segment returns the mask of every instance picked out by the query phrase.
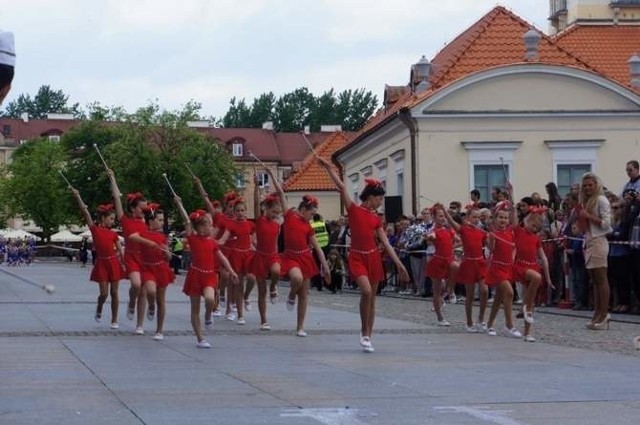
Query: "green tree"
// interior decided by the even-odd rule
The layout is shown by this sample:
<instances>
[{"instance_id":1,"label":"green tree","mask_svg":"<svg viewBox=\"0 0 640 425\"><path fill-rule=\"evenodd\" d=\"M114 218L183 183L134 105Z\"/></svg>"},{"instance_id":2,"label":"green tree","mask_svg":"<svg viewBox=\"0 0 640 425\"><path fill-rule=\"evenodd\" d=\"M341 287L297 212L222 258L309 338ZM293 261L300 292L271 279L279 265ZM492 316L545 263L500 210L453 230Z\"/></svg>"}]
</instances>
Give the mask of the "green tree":
<instances>
[{"instance_id":1,"label":"green tree","mask_svg":"<svg viewBox=\"0 0 640 425\"><path fill-rule=\"evenodd\" d=\"M363 89L351 90L345 90L337 95L333 88L316 97L308 89L303 87L283 95L276 99L272 92L265 93L254 99L252 104L248 106L244 99L238 101L235 97L231 99L229 109L222 120L222 126L227 127L237 127L260 128L263 122L270 120L274 122L274 128L278 131L298 131L308 124L312 131L319 131L322 124L337 124L347 131L358 131L371 116L377 107L377 97L370 92Z\"/></svg>"},{"instance_id":2,"label":"green tree","mask_svg":"<svg viewBox=\"0 0 640 425\"><path fill-rule=\"evenodd\" d=\"M10 216L19 216L32 221L43 229L44 240L48 240L51 234L57 232L59 225L71 222L73 218L70 198L65 184L58 173L65 165L67 158L66 153L58 143L51 142L46 139L34 139L19 147L13 154L13 161L8 167L8 178L3 178L0 183L2 199Z\"/></svg>"},{"instance_id":3,"label":"green tree","mask_svg":"<svg viewBox=\"0 0 640 425\"><path fill-rule=\"evenodd\" d=\"M93 145L98 145L110 168L114 170L122 194L141 191L149 199L159 203L173 213L173 204L171 195L162 176L165 172L188 210L203 207L201 200L195 190L187 165L197 174L212 197L219 197L235 183L234 177L237 171L231 156L217 141L187 126L187 122L197 119L200 105L192 101L181 109L174 111L164 111L156 104L152 103L127 116L124 121L117 123L108 123L90 120L71 130L63 136L62 143L73 159L67 167L70 181L82 192L86 202L91 206L108 201L111 197L108 180L102 163Z\"/></svg>"},{"instance_id":4,"label":"green tree","mask_svg":"<svg viewBox=\"0 0 640 425\"><path fill-rule=\"evenodd\" d=\"M78 103L68 105L69 96L65 94L62 90L54 90L48 85L44 85L39 88L37 93L33 98L28 94L20 94L16 100L9 102L6 106L5 111L0 115L12 118L19 118L22 113L28 113L29 117L35 119L44 119L48 113L69 113L79 118L83 115Z\"/></svg>"}]
</instances>

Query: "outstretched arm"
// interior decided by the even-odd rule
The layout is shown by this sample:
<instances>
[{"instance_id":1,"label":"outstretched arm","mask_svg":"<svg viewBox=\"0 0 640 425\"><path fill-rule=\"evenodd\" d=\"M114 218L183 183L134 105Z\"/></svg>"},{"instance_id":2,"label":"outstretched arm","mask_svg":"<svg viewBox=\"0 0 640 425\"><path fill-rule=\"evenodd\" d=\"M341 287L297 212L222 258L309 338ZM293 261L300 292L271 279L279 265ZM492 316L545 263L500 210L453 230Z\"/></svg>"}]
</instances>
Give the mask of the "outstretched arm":
<instances>
[{"instance_id":1,"label":"outstretched arm","mask_svg":"<svg viewBox=\"0 0 640 425\"><path fill-rule=\"evenodd\" d=\"M121 199L122 195L117 184L113 170L109 168L106 171L110 182L110 186L114 203L114 207L116 212L116 215L119 220L124 216L124 211Z\"/></svg>"},{"instance_id":2,"label":"outstretched arm","mask_svg":"<svg viewBox=\"0 0 640 425\"><path fill-rule=\"evenodd\" d=\"M215 215L215 211L206 191L203 186L201 181L198 177L194 177L194 182L202 199L205 204L207 211L213 216Z\"/></svg>"},{"instance_id":3,"label":"outstretched arm","mask_svg":"<svg viewBox=\"0 0 640 425\"><path fill-rule=\"evenodd\" d=\"M238 277L236 273L231 266L229 261L225 255L219 250L217 251L216 252L216 256L218 261L223 267L226 271L228 271L232 279L232 280L237 281Z\"/></svg>"},{"instance_id":4,"label":"outstretched arm","mask_svg":"<svg viewBox=\"0 0 640 425\"><path fill-rule=\"evenodd\" d=\"M316 157L317 161L323 166L333 181L341 195L341 198L344 205L345 209L349 209L353 201L347 191L345 184L333 169L330 163L325 159L320 157Z\"/></svg>"},{"instance_id":5,"label":"outstretched arm","mask_svg":"<svg viewBox=\"0 0 640 425\"><path fill-rule=\"evenodd\" d=\"M330 285L331 276L331 272L326 260L324 253L316 240L315 236L310 237L310 242L319 259L322 266L323 272L323 277L326 283Z\"/></svg>"},{"instance_id":6,"label":"outstretched arm","mask_svg":"<svg viewBox=\"0 0 640 425\"><path fill-rule=\"evenodd\" d=\"M455 231L459 233L461 228L461 225L455 221L447 210L443 208L443 211L447 220L450 225Z\"/></svg>"},{"instance_id":7,"label":"outstretched arm","mask_svg":"<svg viewBox=\"0 0 640 425\"><path fill-rule=\"evenodd\" d=\"M256 220L261 214L260 213L260 192L259 181L257 173L254 169L254 200L253 198L254 204L254 216Z\"/></svg>"},{"instance_id":8,"label":"outstretched arm","mask_svg":"<svg viewBox=\"0 0 640 425\"><path fill-rule=\"evenodd\" d=\"M398 257L395 251L389 242L386 234L383 228L381 227L376 229L376 235L378 239L382 244L385 250L394 263L399 273L400 281L407 282L410 280L409 275L406 269Z\"/></svg>"},{"instance_id":9,"label":"outstretched arm","mask_svg":"<svg viewBox=\"0 0 640 425\"><path fill-rule=\"evenodd\" d=\"M280 199L281 205L284 213L288 210L288 207L285 193L282 187L282 186L276 177L268 167L266 170L270 177L276 191Z\"/></svg>"},{"instance_id":10,"label":"outstretched arm","mask_svg":"<svg viewBox=\"0 0 640 425\"><path fill-rule=\"evenodd\" d=\"M81 212L86 223L89 227L93 226L94 224L93 220L87 206L82 199L80 194L79 191L74 188L71 188L71 191L79 206L81 210Z\"/></svg>"},{"instance_id":11,"label":"outstretched arm","mask_svg":"<svg viewBox=\"0 0 640 425\"><path fill-rule=\"evenodd\" d=\"M174 201L182 218L187 236L192 234L193 232L192 226L188 214L183 205L181 198L178 196L174 196Z\"/></svg>"},{"instance_id":12,"label":"outstretched arm","mask_svg":"<svg viewBox=\"0 0 640 425\"><path fill-rule=\"evenodd\" d=\"M549 265L548 260L543 248L539 246L538 253L538 257L542 266L542 268L544 275L543 275L549 284L551 288L555 290L556 288L553 283L550 276Z\"/></svg>"}]
</instances>

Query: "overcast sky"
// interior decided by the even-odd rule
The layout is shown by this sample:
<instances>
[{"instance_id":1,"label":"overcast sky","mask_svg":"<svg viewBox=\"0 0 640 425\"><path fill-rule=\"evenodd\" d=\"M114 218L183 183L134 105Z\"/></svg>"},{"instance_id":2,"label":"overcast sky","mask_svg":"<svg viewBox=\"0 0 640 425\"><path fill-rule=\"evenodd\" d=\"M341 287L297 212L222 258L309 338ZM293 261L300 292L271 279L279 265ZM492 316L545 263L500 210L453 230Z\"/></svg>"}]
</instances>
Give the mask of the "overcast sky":
<instances>
[{"instance_id":1,"label":"overcast sky","mask_svg":"<svg viewBox=\"0 0 640 425\"><path fill-rule=\"evenodd\" d=\"M41 85L47 84L68 94L71 101L83 105L96 100L105 105L120 105L131 111L155 98L163 108L174 109L192 99L202 103L204 115L222 116L226 111L231 96L250 100L264 92L273 91L277 96L304 85L317 95L332 87L338 90L363 87L374 92L381 101L384 84L407 84L410 66L424 54L430 59L448 42L498 4L505 6L547 33L548 0L343 0L0 0L0 28L15 32L17 56L16 75L13 89L6 101L14 100L20 93L34 94Z\"/></svg>"}]
</instances>

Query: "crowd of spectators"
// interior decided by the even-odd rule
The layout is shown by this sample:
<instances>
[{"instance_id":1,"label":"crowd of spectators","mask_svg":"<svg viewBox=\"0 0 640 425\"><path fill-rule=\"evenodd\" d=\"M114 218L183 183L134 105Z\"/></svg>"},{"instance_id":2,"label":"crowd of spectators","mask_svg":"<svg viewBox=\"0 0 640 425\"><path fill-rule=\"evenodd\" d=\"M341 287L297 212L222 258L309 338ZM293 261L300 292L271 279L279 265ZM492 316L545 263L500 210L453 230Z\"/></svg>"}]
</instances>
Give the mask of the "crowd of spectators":
<instances>
[{"instance_id":1,"label":"crowd of spectators","mask_svg":"<svg viewBox=\"0 0 640 425\"><path fill-rule=\"evenodd\" d=\"M540 235L550 268L551 282L544 282L537 297L537 304L553 306L561 302L576 310L593 310L593 289L586 271L583 247L584 235L578 225L578 204L579 184L573 184L567 194L560 194L555 183L551 182L545 186L545 195L535 192L523 197L512 200L522 219L530 207L546 207L544 225ZM612 207L612 231L608 236L610 247L608 262L608 275L611 288L611 299L610 308L611 312L640 314L640 167L637 161L630 161L625 165L629 180L620 191L606 190L605 194ZM380 288L382 292L391 291L406 295L425 297L432 296L431 281L424 276L425 265L429 260L434 248L425 242L425 236L431 231L433 224L431 209L423 208L417 216L402 215L393 223L385 224L388 237L411 276L411 282L404 283L395 278L393 263L385 261L388 279ZM465 218L467 205L475 205L481 212L481 228L490 230L494 207L499 201L508 200L508 192L500 187L493 187L490 200L481 200L479 191L471 190L469 202L451 201L447 207L454 220L461 223ZM349 242L348 217L344 216L327 224L330 236L329 243L344 261L348 261L346 253ZM460 302L465 297L463 285L456 285L457 297L445 295ZM515 301L519 302L520 283L513 282L517 289L514 293ZM346 275L344 281L348 287L355 288ZM462 257L461 247L455 247L455 255Z\"/></svg>"}]
</instances>

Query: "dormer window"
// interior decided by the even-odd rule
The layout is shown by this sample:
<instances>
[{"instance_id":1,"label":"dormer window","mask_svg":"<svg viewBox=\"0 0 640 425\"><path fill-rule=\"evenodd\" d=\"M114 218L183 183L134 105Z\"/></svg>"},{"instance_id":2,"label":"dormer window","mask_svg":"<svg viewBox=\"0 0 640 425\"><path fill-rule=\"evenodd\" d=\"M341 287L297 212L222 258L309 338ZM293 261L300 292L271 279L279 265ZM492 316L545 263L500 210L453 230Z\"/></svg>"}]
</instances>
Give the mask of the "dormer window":
<instances>
[{"instance_id":1,"label":"dormer window","mask_svg":"<svg viewBox=\"0 0 640 425\"><path fill-rule=\"evenodd\" d=\"M48 138L49 141L54 142L60 142L61 137L59 136L61 135L49 135Z\"/></svg>"},{"instance_id":2,"label":"dormer window","mask_svg":"<svg viewBox=\"0 0 640 425\"><path fill-rule=\"evenodd\" d=\"M235 142L235 143L232 144L232 153L234 157L242 157L243 155L243 145L244 144Z\"/></svg>"}]
</instances>

